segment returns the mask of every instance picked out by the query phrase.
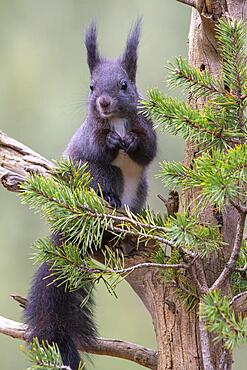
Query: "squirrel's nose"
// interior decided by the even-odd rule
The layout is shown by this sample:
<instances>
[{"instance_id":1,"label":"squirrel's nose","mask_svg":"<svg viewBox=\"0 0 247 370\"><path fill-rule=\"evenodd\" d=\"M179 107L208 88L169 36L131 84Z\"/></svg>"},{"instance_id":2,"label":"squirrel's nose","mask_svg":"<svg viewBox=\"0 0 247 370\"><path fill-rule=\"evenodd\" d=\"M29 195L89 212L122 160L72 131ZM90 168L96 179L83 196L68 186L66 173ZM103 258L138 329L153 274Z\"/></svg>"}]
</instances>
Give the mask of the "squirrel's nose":
<instances>
[{"instance_id":1,"label":"squirrel's nose","mask_svg":"<svg viewBox=\"0 0 247 370\"><path fill-rule=\"evenodd\" d=\"M102 108L108 108L110 106L111 102L111 98L107 96L100 96L98 100L99 103Z\"/></svg>"}]
</instances>

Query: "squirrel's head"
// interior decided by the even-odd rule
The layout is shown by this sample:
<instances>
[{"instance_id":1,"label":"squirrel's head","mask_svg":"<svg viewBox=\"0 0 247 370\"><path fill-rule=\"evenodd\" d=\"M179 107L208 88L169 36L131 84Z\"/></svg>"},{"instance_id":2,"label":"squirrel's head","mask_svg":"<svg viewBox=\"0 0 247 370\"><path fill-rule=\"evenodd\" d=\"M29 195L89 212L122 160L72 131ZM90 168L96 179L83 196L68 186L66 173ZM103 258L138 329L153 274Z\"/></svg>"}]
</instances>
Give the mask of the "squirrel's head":
<instances>
[{"instance_id":1,"label":"squirrel's head","mask_svg":"<svg viewBox=\"0 0 247 370\"><path fill-rule=\"evenodd\" d=\"M141 22L139 18L129 33L126 46L122 56L115 60L108 60L100 56L97 43L97 37L96 26L94 22L90 24L86 32L85 43L87 51L87 60L91 76L89 100L89 108L98 116L105 119L110 118L128 118L134 112L136 112L136 106L139 98L135 83L137 64L137 50L139 41Z\"/></svg>"}]
</instances>

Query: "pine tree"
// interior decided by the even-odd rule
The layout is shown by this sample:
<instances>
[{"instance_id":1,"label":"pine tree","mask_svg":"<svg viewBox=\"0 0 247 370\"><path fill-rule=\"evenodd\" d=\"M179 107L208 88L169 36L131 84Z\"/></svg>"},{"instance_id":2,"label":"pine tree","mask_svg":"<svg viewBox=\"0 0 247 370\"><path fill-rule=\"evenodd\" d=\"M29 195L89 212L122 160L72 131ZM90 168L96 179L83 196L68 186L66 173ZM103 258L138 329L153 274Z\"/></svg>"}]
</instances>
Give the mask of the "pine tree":
<instances>
[{"instance_id":1,"label":"pine tree","mask_svg":"<svg viewBox=\"0 0 247 370\"><path fill-rule=\"evenodd\" d=\"M179 163L162 161L159 176L165 187L181 192L185 192L192 188L196 189L197 196L181 206L181 210L174 215L158 215L148 208L141 215L136 215L126 208L125 212L112 209L90 186L90 176L85 165L74 164L70 161L56 163L56 168L49 178L33 174L30 179L23 184L21 196L23 202L40 212L46 219L52 232L60 232L65 241L58 249L47 237L34 243L35 257L38 262L47 262L52 268L54 281L58 281L70 290L78 289L89 280L93 286L101 280L109 292L114 294L116 285L134 271L143 268L158 269L161 278L168 284L173 284L177 298L190 310L195 310L199 312L202 329L214 333L215 340L223 342L226 352L231 352L234 347L247 342L247 329L245 319L241 313L234 312L234 303L238 297L247 293L247 248L244 232L247 209L246 187L247 180L246 112L247 100L246 31L244 23L229 18L218 22L217 37L221 59L221 74L217 79L206 71L192 67L184 58L177 58L173 64L169 65L169 86L173 88L182 87L189 95L191 100L200 98L204 103L201 109L167 96L155 89L149 90L148 99L140 102L140 109L154 121L158 129L177 135L192 142L198 153L190 165ZM221 233L221 214L229 203L236 209L238 217L234 240L229 258L212 284L208 285L205 276L205 266L225 248L229 248ZM152 245L152 252L144 263L126 267L124 254L119 246L126 236L131 237L136 244L137 251ZM46 367L41 365L42 360L46 363L47 352L54 360L54 368L61 368L56 347L52 345L40 346L36 340L33 347L39 352L39 357L29 355L32 360L39 361L40 366L34 365L33 369ZM201 218L201 212L208 207L213 207L215 214L215 223L205 223ZM114 239L110 246L101 245L105 229L114 235ZM104 262L93 259L95 250L100 251Z\"/></svg>"}]
</instances>

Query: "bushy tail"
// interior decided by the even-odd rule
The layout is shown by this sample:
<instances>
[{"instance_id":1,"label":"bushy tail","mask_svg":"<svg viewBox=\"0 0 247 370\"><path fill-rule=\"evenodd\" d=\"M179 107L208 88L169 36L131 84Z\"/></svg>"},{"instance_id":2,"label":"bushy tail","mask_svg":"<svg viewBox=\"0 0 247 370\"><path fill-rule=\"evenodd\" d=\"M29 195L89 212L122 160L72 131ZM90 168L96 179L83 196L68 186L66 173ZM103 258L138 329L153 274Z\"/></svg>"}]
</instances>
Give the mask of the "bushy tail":
<instances>
[{"instance_id":1,"label":"bushy tail","mask_svg":"<svg viewBox=\"0 0 247 370\"><path fill-rule=\"evenodd\" d=\"M59 286L55 283L48 285L52 278L47 278L51 273L46 263L43 263L35 275L29 296L27 306L25 310L25 321L29 328L29 333L28 340L31 341L35 336L40 340L47 340L50 344L54 342L58 345L63 361L64 365L70 366L72 370L77 370L80 362L80 357L75 345L89 344L95 340L96 332L95 326L93 320L93 300L91 297L81 309L80 305L83 299L87 296L89 287L86 282L84 288L74 292L65 291L65 286Z\"/></svg>"}]
</instances>

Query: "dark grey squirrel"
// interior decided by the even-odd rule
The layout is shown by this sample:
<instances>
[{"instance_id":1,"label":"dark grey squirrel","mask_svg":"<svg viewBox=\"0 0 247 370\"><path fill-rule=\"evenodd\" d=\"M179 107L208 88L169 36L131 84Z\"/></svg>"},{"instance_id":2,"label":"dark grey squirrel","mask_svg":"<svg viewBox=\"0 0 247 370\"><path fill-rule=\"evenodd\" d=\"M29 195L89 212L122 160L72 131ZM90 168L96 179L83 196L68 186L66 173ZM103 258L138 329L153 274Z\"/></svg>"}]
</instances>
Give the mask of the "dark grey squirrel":
<instances>
[{"instance_id":1,"label":"dark grey squirrel","mask_svg":"<svg viewBox=\"0 0 247 370\"><path fill-rule=\"evenodd\" d=\"M69 157L75 162L88 163L88 168L93 178L91 186L97 190L101 188L104 199L112 206L116 208L122 208L126 205L134 212L138 212L143 208L147 195L147 167L156 155L156 136L151 123L137 108L138 102L140 98L136 86L137 51L140 33L140 20L138 20L130 31L123 55L115 60L109 60L101 57L98 50L96 28L94 21L90 24L86 32L85 43L87 51L87 60L91 75L90 92L88 102L87 117L70 141L64 153L65 158ZM70 366L72 370L78 370L80 359L76 346L94 342L97 332L93 312L94 303L92 296L84 306L80 307L81 302L88 294L90 283L85 282L85 287L75 292L65 291L65 286L59 286L55 283L48 285L51 281L49 268L45 262L36 273L28 299L28 304L25 310L25 321L29 328L29 342L36 336L40 340L57 343L63 360L64 365ZM59 236L52 235L53 242L59 245Z\"/></svg>"}]
</instances>

